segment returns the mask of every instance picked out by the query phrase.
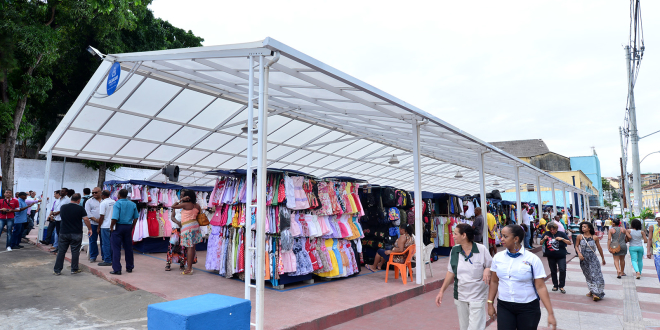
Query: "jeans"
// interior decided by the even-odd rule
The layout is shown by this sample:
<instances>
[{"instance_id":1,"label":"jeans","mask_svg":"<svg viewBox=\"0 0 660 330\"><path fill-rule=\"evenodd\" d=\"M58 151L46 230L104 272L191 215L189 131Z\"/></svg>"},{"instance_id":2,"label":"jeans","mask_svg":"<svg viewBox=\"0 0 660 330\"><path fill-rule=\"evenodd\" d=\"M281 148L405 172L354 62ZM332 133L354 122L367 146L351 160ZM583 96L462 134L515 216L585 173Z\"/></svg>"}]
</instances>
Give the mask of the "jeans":
<instances>
[{"instance_id":1,"label":"jeans","mask_svg":"<svg viewBox=\"0 0 660 330\"><path fill-rule=\"evenodd\" d=\"M553 286L558 288L562 288L565 286L566 270L566 257L559 258L547 257L548 263L550 269ZM559 268L559 280L557 277L557 268Z\"/></svg>"},{"instance_id":2,"label":"jeans","mask_svg":"<svg viewBox=\"0 0 660 330\"><path fill-rule=\"evenodd\" d=\"M660 255L656 254L657 255L652 255L653 259L654 257L654 262L656 270L656 272L658 276L658 280L660 281Z\"/></svg>"},{"instance_id":3,"label":"jeans","mask_svg":"<svg viewBox=\"0 0 660 330\"><path fill-rule=\"evenodd\" d=\"M47 230L46 239L43 239L49 244L53 243L50 240L51 237L54 231L55 231L59 234L60 221L56 221L52 220L54 221L50 221Z\"/></svg>"},{"instance_id":4,"label":"jeans","mask_svg":"<svg viewBox=\"0 0 660 330\"><path fill-rule=\"evenodd\" d=\"M66 252L71 246L71 272L75 271L79 269L79 259L80 251L82 243L82 233L78 234L61 234L59 238L59 247L54 268L54 272L59 273L62 271Z\"/></svg>"},{"instance_id":5,"label":"jeans","mask_svg":"<svg viewBox=\"0 0 660 330\"><path fill-rule=\"evenodd\" d=\"M642 246L630 246L629 249L630 254L631 258L631 262L635 271L636 272L641 274L642 273L643 265L644 251L644 247Z\"/></svg>"},{"instance_id":6,"label":"jeans","mask_svg":"<svg viewBox=\"0 0 660 330\"><path fill-rule=\"evenodd\" d=\"M52 236L53 242L53 246L56 250L59 246L59 237L57 231L53 231Z\"/></svg>"},{"instance_id":7,"label":"jeans","mask_svg":"<svg viewBox=\"0 0 660 330\"><path fill-rule=\"evenodd\" d=\"M28 215L27 222L24 226L23 232L22 234L22 238L26 238L26 237L29 233L34 227L34 216L36 212L37 211L31 211Z\"/></svg>"},{"instance_id":8,"label":"jeans","mask_svg":"<svg viewBox=\"0 0 660 330\"><path fill-rule=\"evenodd\" d=\"M97 246L98 235L97 233L98 225L91 224L92 232L91 236L89 236L89 258L92 259L96 259L99 253L98 244Z\"/></svg>"},{"instance_id":9,"label":"jeans","mask_svg":"<svg viewBox=\"0 0 660 330\"><path fill-rule=\"evenodd\" d=\"M132 239L132 224L116 224L115 229L112 233L111 237L112 247L112 265L113 271L118 272L122 270L121 259L121 249L123 244L126 265L126 269L131 271L134 267L134 261Z\"/></svg>"},{"instance_id":10,"label":"jeans","mask_svg":"<svg viewBox=\"0 0 660 330\"><path fill-rule=\"evenodd\" d=\"M11 247L12 243L12 234L14 221L13 217L9 219L0 219L0 236L2 232L5 226L6 226L7 238L6 243L6 247Z\"/></svg>"},{"instance_id":11,"label":"jeans","mask_svg":"<svg viewBox=\"0 0 660 330\"><path fill-rule=\"evenodd\" d=\"M503 301L498 299L497 302L497 323L498 330L509 330L513 329L522 330L536 330L540 321L541 313L539 299L537 299L528 303L516 303Z\"/></svg>"},{"instance_id":12,"label":"jeans","mask_svg":"<svg viewBox=\"0 0 660 330\"><path fill-rule=\"evenodd\" d=\"M112 263L112 255L111 242L111 233L109 228L101 228L101 248L102 252L103 262L110 263Z\"/></svg>"},{"instance_id":13,"label":"jeans","mask_svg":"<svg viewBox=\"0 0 660 330\"><path fill-rule=\"evenodd\" d=\"M13 227L12 238L12 242L11 246L12 248L17 246L20 245L21 237L22 237L23 227L24 223L14 223Z\"/></svg>"},{"instance_id":14,"label":"jeans","mask_svg":"<svg viewBox=\"0 0 660 330\"><path fill-rule=\"evenodd\" d=\"M531 233L530 229L528 229L525 234L525 239L524 241L527 249L531 249L530 241L531 237Z\"/></svg>"}]
</instances>

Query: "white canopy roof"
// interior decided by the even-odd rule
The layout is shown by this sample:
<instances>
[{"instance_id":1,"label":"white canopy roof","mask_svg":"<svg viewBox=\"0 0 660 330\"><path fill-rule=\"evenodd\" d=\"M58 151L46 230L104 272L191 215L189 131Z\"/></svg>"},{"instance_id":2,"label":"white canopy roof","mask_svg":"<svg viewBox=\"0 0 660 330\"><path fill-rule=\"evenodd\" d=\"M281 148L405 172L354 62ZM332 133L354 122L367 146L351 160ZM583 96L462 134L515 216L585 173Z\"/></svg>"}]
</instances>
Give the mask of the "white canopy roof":
<instances>
[{"instance_id":1,"label":"white canopy roof","mask_svg":"<svg viewBox=\"0 0 660 330\"><path fill-rule=\"evenodd\" d=\"M427 121L420 129L421 141L422 187L426 191L462 194L479 192L478 156L485 151L486 188L503 190L515 187L515 166L520 167L520 183L535 183L538 175L542 186L576 190L576 188L432 115L271 38L262 41L240 44L108 55L42 149L42 154L52 149L53 155L159 167L173 163L181 167L180 183L209 185L215 177L202 173L210 170L245 168L248 141L241 129L247 121L249 55L266 55L268 60L277 51L282 57L271 67L269 83L268 160L268 167L297 170L317 176L349 176L366 180L373 184L388 185L413 190L412 141L412 120ZM120 88L112 95L106 98L106 80L111 64L116 61L122 65ZM387 161L395 154L401 162L392 166ZM462 178L454 178L457 169L463 174Z\"/></svg>"}]
</instances>

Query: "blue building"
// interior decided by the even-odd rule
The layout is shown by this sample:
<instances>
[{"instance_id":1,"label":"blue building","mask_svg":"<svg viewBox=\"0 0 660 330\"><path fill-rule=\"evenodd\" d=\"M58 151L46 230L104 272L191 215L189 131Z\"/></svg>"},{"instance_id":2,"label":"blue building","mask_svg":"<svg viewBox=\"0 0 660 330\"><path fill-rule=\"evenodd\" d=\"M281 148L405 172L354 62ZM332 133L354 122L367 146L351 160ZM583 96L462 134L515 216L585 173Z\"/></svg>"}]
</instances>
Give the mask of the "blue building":
<instances>
[{"instance_id":1,"label":"blue building","mask_svg":"<svg viewBox=\"0 0 660 330\"><path fill-rule=\"evenodd\" d=\"M597 199L598 203L594 203L596 199L590 199L590 206L603 206L603 199L602 184L600 162L595 150L594 151L592 156L570 157L570 164L572 170L580 170L592 181L592 185L598 190L598 194Z\"/></svg>"}]
</instances>

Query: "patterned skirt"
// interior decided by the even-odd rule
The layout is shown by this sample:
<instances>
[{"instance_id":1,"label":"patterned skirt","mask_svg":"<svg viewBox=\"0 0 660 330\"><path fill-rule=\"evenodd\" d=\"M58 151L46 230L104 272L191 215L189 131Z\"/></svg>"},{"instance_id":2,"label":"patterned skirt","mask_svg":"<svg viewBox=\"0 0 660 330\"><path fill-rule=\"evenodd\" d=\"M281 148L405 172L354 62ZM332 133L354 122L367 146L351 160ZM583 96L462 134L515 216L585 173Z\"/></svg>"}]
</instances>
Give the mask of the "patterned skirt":
<instances>
[{"instance_id":1,"label":"patterned skirt","mask_svg":"<svg viewBox=\"0 0 660 330\"><path fill-rule=\"evenodd\" d=\"M195 220L191 221L182 224L180 239L180 244L184 247L193 247L197 244L203 241L203 237L200 230L198 222Z\"/></svg>"}]
</instances>

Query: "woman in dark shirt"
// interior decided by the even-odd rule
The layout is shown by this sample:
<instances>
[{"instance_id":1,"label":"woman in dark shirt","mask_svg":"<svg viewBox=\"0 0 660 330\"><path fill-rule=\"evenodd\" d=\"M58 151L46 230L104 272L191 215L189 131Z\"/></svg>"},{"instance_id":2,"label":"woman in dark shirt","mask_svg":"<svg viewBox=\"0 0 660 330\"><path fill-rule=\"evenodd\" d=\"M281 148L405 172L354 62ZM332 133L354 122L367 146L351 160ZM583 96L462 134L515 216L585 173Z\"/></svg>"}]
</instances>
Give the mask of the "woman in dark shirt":
<instances>
[{"instance_id":1,"label":"woman in dark shirt","mask_svg":"<svg viewBox=\"0 0 660 330\"><path fill-rule=\"evenodd\" d=\"M554 222L550 222L547 226L548 231L545 232L541 240L541 244L545 247L545 252L544 254L547 258L550 269L553 286L552 291L560 290L564 295L566 292L564 288L566 275L566 257L567 253L566 248L567 245L572 245L571 241L565 233L558 231L558 225ZM558 280L557 273L559 268L559 278Z\"/></svg>"}]
</instances>

